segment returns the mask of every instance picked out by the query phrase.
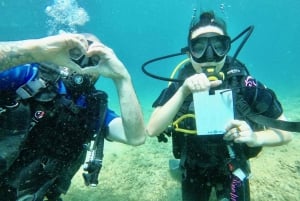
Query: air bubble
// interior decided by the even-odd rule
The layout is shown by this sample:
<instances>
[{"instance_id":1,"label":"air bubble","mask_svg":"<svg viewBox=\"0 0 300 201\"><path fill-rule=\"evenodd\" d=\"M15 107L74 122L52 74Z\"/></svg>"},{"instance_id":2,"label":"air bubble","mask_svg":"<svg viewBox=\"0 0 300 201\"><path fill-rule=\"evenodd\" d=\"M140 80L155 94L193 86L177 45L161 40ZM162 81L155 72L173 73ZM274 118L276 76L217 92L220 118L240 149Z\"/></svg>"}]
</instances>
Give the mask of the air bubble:
<instances>
[{"instance_id":1,"label":"air bubble","mask_svg":"<svg viewBox=\"0 0 300 201\"><path fill-rule=\"evenodd\" d=\"M54 0L52 5L48 6L45 8L45 12L48 16L49 18L47 21L48 30L48 34L51 35L56 34L62 31L67 32L76 33L77 31L77 26L81 26L85 25L85 23L89 21L90 18L88 14L85 10L84 8L80 7L79 6L76 0Z\"/></svg>"}]
</instances>

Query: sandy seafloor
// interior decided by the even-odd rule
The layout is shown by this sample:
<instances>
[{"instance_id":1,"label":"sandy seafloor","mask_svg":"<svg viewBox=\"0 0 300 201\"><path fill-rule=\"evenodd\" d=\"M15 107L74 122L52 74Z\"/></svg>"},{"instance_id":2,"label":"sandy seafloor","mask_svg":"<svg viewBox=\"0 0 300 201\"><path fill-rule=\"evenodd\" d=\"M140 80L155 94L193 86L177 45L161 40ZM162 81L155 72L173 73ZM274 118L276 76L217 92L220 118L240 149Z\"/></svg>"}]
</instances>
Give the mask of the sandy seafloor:
<instances>
[{"instance_id":1,"label":"sandy seafloor","mask_svg":"<svg viewBox=\"0 0 300 201\"><path fill-rule=\"evenodd\" d=\"M56 30L74 31L76 24L83 25L78 31L95 33L103 42L112 47L133 75L137 88L137 92L145 92L142 97L150 95L151 100L142 100L145 119L149 117L151 110L151 103L158 94L150 94L156 86L152 79L149 85L145 76L140 76L141 72L138 66L150 58L164 55L179 50L186 42L187 28L194 8L213 9L227 20L230 35L235 36L243 30L248 25L255 25L255 31L239 58L246 63L251 73L257 78L261 77L265 84L276 84L278 88L283 88L286 94L293 90L298 90L297 95L280 97L288 118L295 121L300 121L300 109L299 75L298 59L299 51L299 1L295 0L286 1L277 1L267 0L263 1L243 0L239 1L221 0L175 0L163 1L109 0L79 1L79 8L76 0L51 0L47 1L25 0L18 1L0 0L1 13L0 24L2 41L41 37ZM171 151L172 147L171 143L158 143L156 138L148 138L144 146L133 147L117 143L105 142L105 156L99 184L96 188L85 187L80 171L73 179L72 185L68 193L63 197L65 201L181 201L180 183L172 177L169 171L168 161L173 158ZM251 195L253 201L300 201L300 133L296 133L293 141L287 145L279 147L265 148L261 154L256 158L251 159L252 174L251 183ZM86 8L91 20L86 24L88 15L84 15L81 5ZM104 85L100 84L101 89L105 89ZM166 64L159 63L159 67Z\"/></svg>"},{"instance_id":2,"label":"sandy seafloor","mask_svg":"<svg viewBox=\"0 0 300 201\"><path fill-rule=\"evenodd\" d=\"M181 195L180 184L169 170L168 161L173 157L171 153L171 142L165 143L158 143L157 138L148 138L145 145L137 147L132 147L117 143L106 142L104 164L100 176L100 182L98 186L94 188L86 187L83 182L80 170L73 179L72 185L67 195L64 196L64 201L131 201L181 201ZM253 201L300 201L300 133L294 133L294 140L288 144L278 147L265 147L262 152L258 157L251 159L252 175L250 180L251 186L251 196ZM300 98L292 97L294 98L283 97L281 101L285 110L286 117L295 121L300 121ZM211 201L216 199L212 196ZM149 108L145 112L150 112Z\"/></svg>"}]
</instances>

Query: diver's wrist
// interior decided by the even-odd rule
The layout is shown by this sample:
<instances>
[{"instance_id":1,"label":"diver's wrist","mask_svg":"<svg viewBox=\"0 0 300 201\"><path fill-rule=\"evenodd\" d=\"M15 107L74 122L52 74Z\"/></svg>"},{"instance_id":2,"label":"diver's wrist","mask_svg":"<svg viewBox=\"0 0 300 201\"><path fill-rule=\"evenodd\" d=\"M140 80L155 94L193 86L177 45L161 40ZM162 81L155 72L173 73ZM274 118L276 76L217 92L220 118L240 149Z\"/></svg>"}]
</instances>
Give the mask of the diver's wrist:
<instances>
[{"instance_id":1,"label":"diver's wrist","mask_svg":"<svg viewBox=\"0 0 300 201\"><path fill-rule=\"evenodd\" d=\"M131 86L132 82L131 77L129 75L125 76L116 78L113 78L113 80L116 86L121 86L130 84Z\"/></svg>"},{"instance_id":2,"label":"diver's wrist","mask_svg":"<svg viewBox=\"0 0 300 201\"><path fill-rule=\"evenodd\" d=\"M257 133L253 132L252 137L252 141L246 143L248 147L258 147L263 145L263 142L260 141L257 135Z\"/></svg>"},{"instance_id":3,"label":"diver's wrist","mask_svg":"<svg viewBox=\"0 0 300 201\"><path fill-rule=\"evenodd\" d=\"M182 86L178 89L178 93L180 93L183 99L184 99L190 94L192 93L183 86Z\"/></svg>"}]
</instances>

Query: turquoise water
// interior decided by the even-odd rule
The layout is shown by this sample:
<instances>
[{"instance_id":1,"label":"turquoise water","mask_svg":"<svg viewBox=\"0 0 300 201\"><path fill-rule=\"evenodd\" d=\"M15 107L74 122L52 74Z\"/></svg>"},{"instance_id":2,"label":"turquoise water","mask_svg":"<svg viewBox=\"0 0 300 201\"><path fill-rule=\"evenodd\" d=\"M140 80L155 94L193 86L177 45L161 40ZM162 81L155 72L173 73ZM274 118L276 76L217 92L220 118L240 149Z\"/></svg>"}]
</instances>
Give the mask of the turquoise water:
<instances>
[{"instance_id":1,"label":"turquoise water","mask_svg":"<svg viewBox=\"0 0 300 201\"><path fill-rule=\"evenodd\" d=\"M178 53L186 44L187 30L195 7L198 11L213 10L227 21L229 35L236 36L250 25L256 26L253 33L238 57L241 61L247 65L252 75L276 91L280 98L296 98L300 96L299 83L300 68L297 63L300 53L300 43L298 34L300 30L300 1L296 0L209 0L89 0L47 0L42 1L30 0L13 1L9 0L0 0L0 40L3 41L36 38L58 33L60 30L74 32L90 32L98 36L104 43L112 48L127 67L131 75L146 117L147 118L151 110L151 104L160 92L161 88L166 86L168 82L152 79L141 72L141 65L149 59L173 53ZM168 78L176 64L184 58L180 57L164 61L148 67L150 70ZM114 86L110 80L100 78L96 86L110 93L110 103L112 108L118 110L118 103Z\"/></svg>"},{"instance_id":2,"label":"turquoise water","mask_svg":"<svg viewBox=\"0 0 300 201\"><path fill-rule=\"evenodd\" d=\"M155 80L144 75L141 70L141 65L148 59L178 52L186 43L187 30L195 7L198 10L213 10L227 21L230 36L235 36L251 24L255 26L254 32L238 57L248 66L253 76L263 81L266 85L285 96L299 95L297 87L300 69L297 62L300 51L298 50L300 43L297 35L300 29L300 15L298 11L300 7L300 2L296 0L267 0L263 1L257 0L241 0L237 1L227 0L183 0L125 0L57 0L47 1L25 0L20 1L2 0L0 4L0 27L1 31L0 40L15 40L40 37L56 33L60 30L75 32L91 32L99 36L104 43L113 48L119 57L126 65L133 78L136 90L144 107L151 107L151 102L157 95L162 87L166 86L166 82ZM175 61L169 60L150 67L153 72L157 72L168 77L179 58ZM113 100L115 96L114 89L110 81L101 78L97 86L101 88L107 88L110 92ZM52 8L52 13L46 10Z\"/></svg>"}]
</instances>

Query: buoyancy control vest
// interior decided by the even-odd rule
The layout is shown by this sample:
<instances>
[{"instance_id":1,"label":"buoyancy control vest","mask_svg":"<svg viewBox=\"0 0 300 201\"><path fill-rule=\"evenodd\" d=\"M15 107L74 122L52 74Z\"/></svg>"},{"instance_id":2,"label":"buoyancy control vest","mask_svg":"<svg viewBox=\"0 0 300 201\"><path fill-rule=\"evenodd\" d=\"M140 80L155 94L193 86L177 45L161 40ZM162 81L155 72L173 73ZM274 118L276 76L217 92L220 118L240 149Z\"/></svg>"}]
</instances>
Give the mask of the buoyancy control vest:
<instances>
[{"instance_id":1,"label":"buoyancy control vest","mask_svg":"<svg viewBox=\"0 0 300 201\"><path fill-rule=\"evenodd\" d=\"M271 90L266 88L250 76L246 66L237 60L232 64L230 57L227 57L226 61L222 69L222 73L224 76L223 84L216 89L232 89L233 93L235 119L245 120L251 127L255 131L263 130L265 127L252 121L245 115L243 110L249 110L275 118L279 117L282 112L282 108L275 95ZM194 143L198 140L202 145L213 144L225 147L224 150L218 149L219 152L228 155L225 143L221 136L198 136L186 134L171 129L173 149L173 154L175 158L186 158L185 154L189 154L193 152L197 152L197 145L191 147L190 143ZM249 147L244 144L238 144L234 143L234 148L236 153L243 154L241 157L247 159L255 156L261 151L262 147ZM188 113L194 113L193 100L192 95L190 95L185 100L181 108L173 120L177 119L181 116ZM191 130L196 129L195 123L194 119L188 118L180 123L179 127ZM181 79L191 76L194 72L191 64L187 64L182 70L179 75ZM173 83L171 87L173 87L175 92L180 87L180 83ZM247 108L243 108L239 106L240 102L244 102ZM202 141L198 139L202 137Z\"/></svg>"},{"instance_id":2,"label":"buoyancy control vest","mask_svg":"<svg viewBox=\"0 0 300 201\"><path fill-rule=\"evenodd\" d=\"M79 92L66 94L58 92L59 84L59 75L52 72L48 72L41 67L38 75L36 79L30 81L18 88L17 92L12 92L9 100L18 103L18 106L12 110L5 109L0 116L2 124L0 124L1 128L1 143L7 144L8 141L17 142L13 139L15 133L21 138L18 142L18 147L10 143L12 150L6 151L4 146L0 148L3 153L9 152L2 157L1 165L5 165L1 173L10 186L17 190L18 194L25 192L36 193L41 186L38 182L25 185L29 177L30 168L35 169L34 165L40 166L44 163L44 170L47 169L46 177L51 178L60 177L61 184L56 185L66 191L73 176L84 161L86 149L85 145L92 140L97 142L96 147L97 149L95 157L102 161L103 153L103 143L105 135L104 121L107 110L107 94L92 87ZM5 133L2 132L5 129L9 131Z\"/></svg>"},{"instance_id":3,"label":"buoyancy control vest","mask_svg":"<svg viewBox=\"0 0 300 201\"><path fill-rule=\"evenodd\" d=\"M36 76L37 69L35 65L24 65L21 67L15 67L11 69L1 72L0 99L0 175L7 170L16 158L23 143L27 136L30 125L31 119L31 113L29 104L18 97L15 90L21 85L32 79ZM17 80L13 83L12 80Z\"/></svg>"},{"instance_id":4,"label":"buoyancy control vest","mask_svg":"<svg viewBox=\"0 0 300 201\"><path fill-rule=\"evenodd\" d=\"M8 169L17 157L25 139L27 138L28 131L30 123L31 114L30 109L28 104L22 101L18 102L5 103L0 106L0 175L8 170Z\"/></svg>"}]
</instances>

